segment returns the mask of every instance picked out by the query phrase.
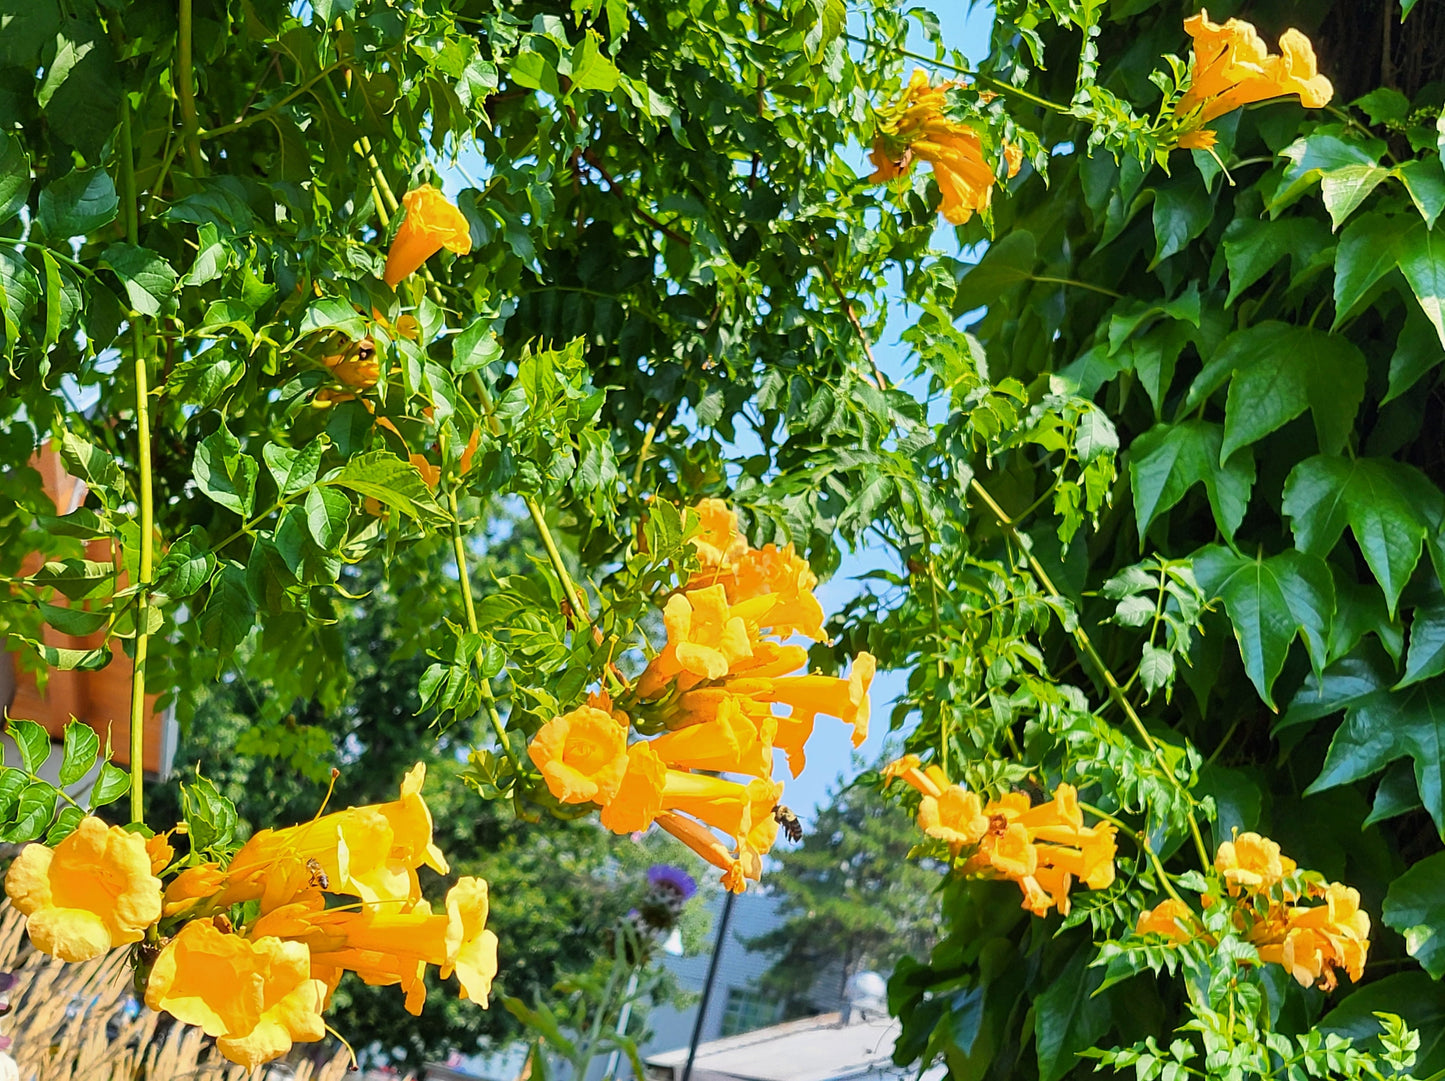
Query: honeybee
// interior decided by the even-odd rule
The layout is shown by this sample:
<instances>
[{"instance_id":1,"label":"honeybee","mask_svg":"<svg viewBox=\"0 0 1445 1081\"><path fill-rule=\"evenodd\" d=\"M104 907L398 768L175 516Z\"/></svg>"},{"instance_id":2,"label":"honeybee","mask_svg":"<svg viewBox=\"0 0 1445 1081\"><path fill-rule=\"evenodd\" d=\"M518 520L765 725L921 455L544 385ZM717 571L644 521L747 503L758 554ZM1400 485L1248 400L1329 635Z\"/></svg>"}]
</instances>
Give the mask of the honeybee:
<instances>
[{"instance_id":1,"label":"honeybee","mask_svg":"<svg viewBox=\"0 0 1445 1081\"><path fill-rule=\"evenodd\" d=\"M798 843L803 839L804 833L801 822L793 811L784 805L780 804L773 809L773 816L780 826L783 832L791 842Z\"/></svg>"},{"instance_id":2,"label":"honeybee","mask_svg":"<svg viewBox=\"0 0 1445 1081\"><path fill-rule=\"evenodd\" d=\"M329 889L329 878L324 869L317 859L311 857L306 860L306 868L310 875L309 885L324 890Z\"/></svg>"}]
</instances>

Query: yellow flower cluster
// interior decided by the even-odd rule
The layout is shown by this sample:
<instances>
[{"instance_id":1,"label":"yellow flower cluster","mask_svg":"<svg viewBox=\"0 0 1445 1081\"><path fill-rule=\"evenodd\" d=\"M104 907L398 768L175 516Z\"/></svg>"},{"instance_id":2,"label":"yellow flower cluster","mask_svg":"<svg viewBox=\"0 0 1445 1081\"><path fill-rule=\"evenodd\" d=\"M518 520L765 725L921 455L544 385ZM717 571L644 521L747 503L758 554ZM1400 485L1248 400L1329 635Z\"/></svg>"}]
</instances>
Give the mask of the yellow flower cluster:
<instances>
[{"instance_id":1,"label":"yellow flower cluster","mask_svg":"<svg viewBox=\"0 0 1445 1081\"><path fill-rule=\"evenodd\" d=\"M869 181L884 183L908 173L915 158L929 162L942 195L941 211L948 222L961 225L989 206L996 179L994 166L985 158L982 140L974 128L945 116L947 90L962 84L948 81L933 87L926 72L915 70L900 100L884 112L870 157L875 169ZM1020 148L1006 143L1003 152L1009 178L1017 174L1023 158Z\"/></svg>"},{"instance_id":2,"label":"yellow flower cluster","mask_svg":"<svg viewBox=\"0 0 1445 1081\"><path fill-rule=\"evenodd\" d=\"M1320 109L1330 102L1334 90L1329 80L1318 73L1315 53L1309 39L1297 29L1287 29L1280 39L1281 55L1273 55L1252 24L1233 18L1220 25L1210 21L1206 9L1184 21L1185 29L1194 41L1189 87L1176 106L1175 115L1180 124L1177 146L1204 149L1214 146L1215 133L1203 125L1244 105L1286 95L1297 95L1303 106Z\"/></svg>"},{"instance_id":3,"label":"yellow flower cluster","mask_svg":"<svg viewBox=\"0 0 1445 1081\"><path fill-rule=\"evenodd\" d=\"M805 747L819 715L833 716L852 726L855 747L866 737L874 658L860 652L847 678L795 673L806 664L806 649L785 640L796 635L824 641L823 612L813 592L817 579L792 546L751 548L738 530L736 514L719 500L704 500L696 509L701 527L692 540L702 567L668 600L662 613L668 641L622 700L595 693L587 705L547 721L530 742L529 753L553 795L562 803L598 803L603 824L617 833L641 831L656 823L724 872L723 883L737 893L761 877L762 859L777 838L782 784L773 780L773 750L783 750L794 778L804 767ZM662 722L668 730L654 738L628 738L633 729L629 711ZM739 774L751 779L736 782L713 773Z\"/></svg>"},{"instance_id":4,"label":"yellow flower cluster","mask_svg":"<svg viewBox=\"0 0 1445 1081\"><path fill-rule=\"evenodd\" d=\"M907 755L884 767L884 780L901 779L922 793L917 824L929 836L945 842L956 860L965 857L959 871L964 874L1016 881L1023 894L1022 907L1041 917L1054 908L1066 916L1070 909L1070 888L1076 879L1091 889L1104 889L1114 881L1116 845L1112 823L1085 827L1073 785L1060 784L1051 801L1034 806L1025 793L1011 792L985 804L977 793L950 782L937 764L923 769L917 755Z\"/></svg>"},{"instance_id":5,"label":"yellow flower cluster","mask_svg":"<svg viewBox=\"0 0 1445 1081\"><path fill-rule=\"evenodd\" d=\"M328 814L300 826L258 832L225 867L209 862L184 868L162 885L174 852L163 838L147 839L89 816L53 849L34 843L23 848L6 877L6 892L24 915L35 947L66 961L85 961L118 946L146 941L160 948L146 981L146 1003L214 1036L220 1052L250 1068L286 1053L295 1042L323 1038L323 1012L343 973L351 970L371 985L401 985L407 1010L419 1014L425 995L424 975L428 964L459 979L462 996L485 1006L497 965L497 937L487 929L488 889L483 880L461 877L446 895L444 912L435 913L421 893L417 872L422 865L446 875L448 863L432 841L432 817L420 793L426 770L420 763L405 776L398 800Z\"/></svg>"},{"instance_id":6,"label":"yellow flower cluster","mask_svg":"<svg viewBox=\"0 0 1445 1081\"><path fill-rule=\"evenodd\" d=\"M1219 845L1214 866L1235 906L1232 922L1258 950L1262 962L1281 964L1300 985L1332 990L1337 984L1337 970L1344 970L1353 982L1361 979L1369 947L1370 917L1361 909L1358 891L1339 883L1315 884L1306 882L1302 892L1285 881L1298 870L1294 861L1282 854L1278 843L1249 831ZM1174 942L1184 942L1202 933L1197 919L1184 902L1172 898L1142 913L1135 932L1160 935ZM1220 900L1207 895L1201 900L1206 909ZM1324 902L1313 905L1295 904L1304 898Z\"/></svg>"}]
</instances>

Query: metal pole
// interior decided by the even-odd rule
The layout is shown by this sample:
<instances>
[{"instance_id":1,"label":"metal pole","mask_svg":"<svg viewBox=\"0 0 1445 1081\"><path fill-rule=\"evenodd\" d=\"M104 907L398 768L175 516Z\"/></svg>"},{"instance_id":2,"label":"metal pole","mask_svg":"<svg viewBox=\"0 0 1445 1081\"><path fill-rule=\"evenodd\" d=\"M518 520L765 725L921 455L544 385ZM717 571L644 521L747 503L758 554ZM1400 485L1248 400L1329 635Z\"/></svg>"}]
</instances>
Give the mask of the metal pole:
<instances>
[{"instance_id":1,"label":"metal pole","mask_svg":"<svg viewBox=\"0 0 1445 1081\"><path fill-rule=\"evenodd\" d=\"M699 1005L697 1018L692 1033L688 1054L681 1081L690 1081L695 1057L698 1047L716 973L736 895L729 890L725 898L717 934L709 964Z\"/></svg>"}]
</instances>

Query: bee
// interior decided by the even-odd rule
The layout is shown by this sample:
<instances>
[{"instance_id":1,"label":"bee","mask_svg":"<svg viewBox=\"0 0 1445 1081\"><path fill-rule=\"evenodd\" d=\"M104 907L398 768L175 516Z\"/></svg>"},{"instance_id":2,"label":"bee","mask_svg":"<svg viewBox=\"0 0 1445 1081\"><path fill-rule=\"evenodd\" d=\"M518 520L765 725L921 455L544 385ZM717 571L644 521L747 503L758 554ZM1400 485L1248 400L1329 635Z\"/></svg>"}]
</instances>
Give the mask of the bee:
<instances>
[{"instance_id":1,"label":"bee","mask_svg":"<svg viewBox=\"0 0 1445 1081\"><path fill-rule=\"evenodd\" d=\"M801 822L793 811L784 805L780 804L773 809L773 816L780 826L783 832L791 842L798 843L803 839L804 831Z\"/></svg>"},{"instance_id":2,"label":"bee","mask_svg":"<svg viewBox=\"0 0 1445 1081\"><path fill-rule=\"evenodd\" d=\"M322 866L316 858L312 857L306 860L306 868L310 875L309 885L324 890L329 889L329 878Z\"/></svg>"}]
</instances>

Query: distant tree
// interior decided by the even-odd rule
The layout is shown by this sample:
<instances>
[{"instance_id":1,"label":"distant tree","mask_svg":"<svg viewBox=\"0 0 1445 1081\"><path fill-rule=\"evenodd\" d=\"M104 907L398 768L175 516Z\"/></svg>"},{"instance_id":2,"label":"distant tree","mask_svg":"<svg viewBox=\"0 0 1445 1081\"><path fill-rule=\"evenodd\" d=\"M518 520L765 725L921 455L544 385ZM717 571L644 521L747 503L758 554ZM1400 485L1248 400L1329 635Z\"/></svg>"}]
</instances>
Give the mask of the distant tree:
<instances>
[{"instance_id":1,"label":"distant tree","mask_svg":"<svg viewBox=\"0 0 1445 1081\"><path fill-rule=\"evenodd\" d=\"M779 957L764 978L765 985L797 1007L825 973L839 964L839 989L853 973L872 968L888 974L901 955L926 953L938 935L940 916L936 892L941 878L934 869L906 858L920 836L910 815L869 786L843 786L840 779L798 847L774 849L780 865L769 881L781 898L785 922L768 933L746 941L750 948L776 951Z\"/></svg>"}]
</instances>

